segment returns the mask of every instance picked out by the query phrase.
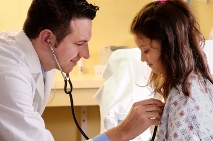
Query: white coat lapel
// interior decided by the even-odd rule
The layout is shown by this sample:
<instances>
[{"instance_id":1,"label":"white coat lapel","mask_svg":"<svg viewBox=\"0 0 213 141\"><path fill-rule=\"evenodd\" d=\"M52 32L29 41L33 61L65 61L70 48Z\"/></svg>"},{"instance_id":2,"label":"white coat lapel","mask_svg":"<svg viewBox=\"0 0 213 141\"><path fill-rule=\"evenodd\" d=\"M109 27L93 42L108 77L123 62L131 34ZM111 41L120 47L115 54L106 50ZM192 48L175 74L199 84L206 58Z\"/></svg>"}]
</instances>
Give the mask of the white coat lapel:
<instances>
[{"instance_id":1,"label":"white coat lapel","mask_svg":"<svg viewBox=\"0 0 213 141\"><path fill-rule=\"evenodd\" d=\"M40 111L38 112L42 111L42 108L40 107L43 103L44 97L44 86L43 77L41 69L41 65L37 54L31 42L28 37L27 37L23 31L20 31L15 38L16 38L16 42L18 46L18 48L24 52L26 57L26 62L29 67L30 70L34 80L35 80L35 87L34 85L32 86L35 91L33 102L33 107L34 105L35 110Z\"/></svg>"},{"instance_id":2,"label":"white coat lapel","mask_svg":"<svg viewBox=\"0 0 213 141\"><path fill-rule=\"evenodd\" d=\"M55 74L55 70L51 70L51 71L46 72L46 78L45 87L45 91L43 103L41 108L39 112L42 113L43 113L44 110L46 105L47 105L47 104L49 97L52 86L54 79Z\"/></svg>"},{"instance_id":3,"label":"white coat lapel","mask_svg":"<svg viewBox=\"0 0 213 141\"><path fill-rule=\"evenodd\" d=\"M43 77L42 73L33 73L32 75L34 79L36 84L36 88L34 97L33 101L33 105L35 109L36 110L41 114L43 113L41 112L43 108L44 94L44 84Z\"/></svg>"},{"instance_id":4,"label":"white coat lapel","mask_svg":"<svg viewBox=\"0 0 213 141\"><path fill-rule=\"evenodd\" d=\"M33 105L35 109L36 110L41 114L42 114L47 103L50 93L52 86L53 81L55 73L55 70L52 70L48 72L46 72L46 78L45 89L45 93L44 90L44 85L43 76L41 68L41 65L37 54L32 44L28 38L23 31L20 31L16 37L16 41L20 49L25 53L27 60L26 59L27 64L29 67L32 74L33 78L35 81L35 86L33 86L35 89L35 93L33 101Z\"/></svg>"}]
</instances>

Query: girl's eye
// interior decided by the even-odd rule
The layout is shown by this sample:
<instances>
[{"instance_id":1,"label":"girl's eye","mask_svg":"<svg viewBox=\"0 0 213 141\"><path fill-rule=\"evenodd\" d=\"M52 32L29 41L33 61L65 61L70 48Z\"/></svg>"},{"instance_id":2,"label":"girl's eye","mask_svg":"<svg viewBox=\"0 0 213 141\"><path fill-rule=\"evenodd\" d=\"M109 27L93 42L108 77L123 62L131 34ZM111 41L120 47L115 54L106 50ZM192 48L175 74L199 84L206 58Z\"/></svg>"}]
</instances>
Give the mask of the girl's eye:
<instances>
[{"instance_id":1,"label":"girl's eye","mask_svg":"<svg viewBox=\"0 0 213 141\"><path fill-rule=\"evenodd\" d=\"M149 52L149 48L148 50L145 50L144 52L145 54Z\"/></svg>"}]
</instances>

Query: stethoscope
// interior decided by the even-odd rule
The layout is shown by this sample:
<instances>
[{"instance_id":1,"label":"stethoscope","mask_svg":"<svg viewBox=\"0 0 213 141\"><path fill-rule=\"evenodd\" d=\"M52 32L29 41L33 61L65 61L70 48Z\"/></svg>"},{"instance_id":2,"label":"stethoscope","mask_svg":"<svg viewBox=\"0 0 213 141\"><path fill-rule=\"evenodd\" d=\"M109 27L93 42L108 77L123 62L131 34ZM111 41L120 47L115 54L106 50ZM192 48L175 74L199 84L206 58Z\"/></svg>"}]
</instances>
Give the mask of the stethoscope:
<instances>
[{"instance_id":1,"label":"stethoscope","mask_svg":"<svg viewBox=\"0 0 213 141\"><path fill-rule=\"evenodd\" d=\"M56 56L53 48L51 44L49 39L48 38L47 42L50 46L50 48L54 57L58 67L64 79L64 92L69 95L70 98L71 108L72 113L74 121L77 127L86 140L90 139L88 137L81 128L76 118L74 107L74 104L72 94L73 86L68 73L66 73L66 77L64 74L60 65ZM70 90L68 90L67 85L68 82L70 86Z\"/></svg>"},{"instance_id":2,"label":"stethoscope","mask_svg":"<svg viewBox=\"0 0 213 141\"><path fill-rule=\"evenodd\" d=\"M69 79L69 75L70 74L66 73L66 77L64 74L60 65L56 56L53 48L51 44L49 39L48 38L47 42L50 46L50 48L51 50L57 65L64 79L64 92L69 95L70 98L71 108L72 113L74 121L78 129L87 141L89 139L87 135L84 132L80 126L77 120L75 115L74 104L72 94L73 87L70 77ZM158 126L155 126L153 134L151 141L154 141L156 135L157 129ZM67 82L68 82L70 86L70 90L67 89Z\"/></svg>"}]
</instances>

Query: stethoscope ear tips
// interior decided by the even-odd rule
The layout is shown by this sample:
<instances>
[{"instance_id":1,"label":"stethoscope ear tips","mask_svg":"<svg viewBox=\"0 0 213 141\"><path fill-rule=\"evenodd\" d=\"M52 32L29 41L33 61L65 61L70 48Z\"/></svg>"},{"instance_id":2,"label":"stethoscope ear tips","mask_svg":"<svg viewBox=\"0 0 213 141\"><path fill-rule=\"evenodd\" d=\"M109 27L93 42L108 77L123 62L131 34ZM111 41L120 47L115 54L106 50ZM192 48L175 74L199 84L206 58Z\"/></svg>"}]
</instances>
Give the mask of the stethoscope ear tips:
<instances>
[{"instance_id":1,"label":"stethoscope ear tips","mask_svg":"<svg viewBox=\"0 0 213 141\"><path fill-rule=\"evenodd\" d=\"M50 44L50 39L47 39L47 43Z\"/></svg>"}]
</instances>

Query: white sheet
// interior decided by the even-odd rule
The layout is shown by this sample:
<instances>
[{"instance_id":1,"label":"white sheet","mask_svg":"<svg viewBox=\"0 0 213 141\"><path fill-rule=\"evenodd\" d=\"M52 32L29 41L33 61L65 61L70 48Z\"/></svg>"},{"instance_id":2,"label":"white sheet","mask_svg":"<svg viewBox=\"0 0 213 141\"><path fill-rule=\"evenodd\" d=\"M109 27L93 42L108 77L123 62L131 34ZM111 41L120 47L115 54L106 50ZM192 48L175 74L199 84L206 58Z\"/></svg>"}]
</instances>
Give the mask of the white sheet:
<instances>
[{"instance_id":1,"label":"white sheet","mask_svg":"<svg viewBox=\"0 0 213 141\"><path fill-rule=\"evenodd\" d=\"M213 75L213 40L206 40L205 42L204 51L207 57L208 62L211 74Z\"/></svg>"},{"instance_id":2,"label":"white sheet","mask_svg":"<svg viewBox=\"0 0 213 141\"><path fill-rule=\"evenodd\" d=\"M141 86L145 86L150 73L150 70L146 64L140 61L140 51L137 47L133 49L123 49L117 50L113 53L109 59L103 72L103 76L105 80L106 80L104 84L99 90L94 97L97 101L100 107L101 117L101 133L117 125L125 118L129 111L133 103L140 100L149 98L153 96L150 91L147 87L138 87ZM148 130L142 134L134 139L133 141L149 141L151 134L149 130Z\"/></svg>"}]
</instances>

